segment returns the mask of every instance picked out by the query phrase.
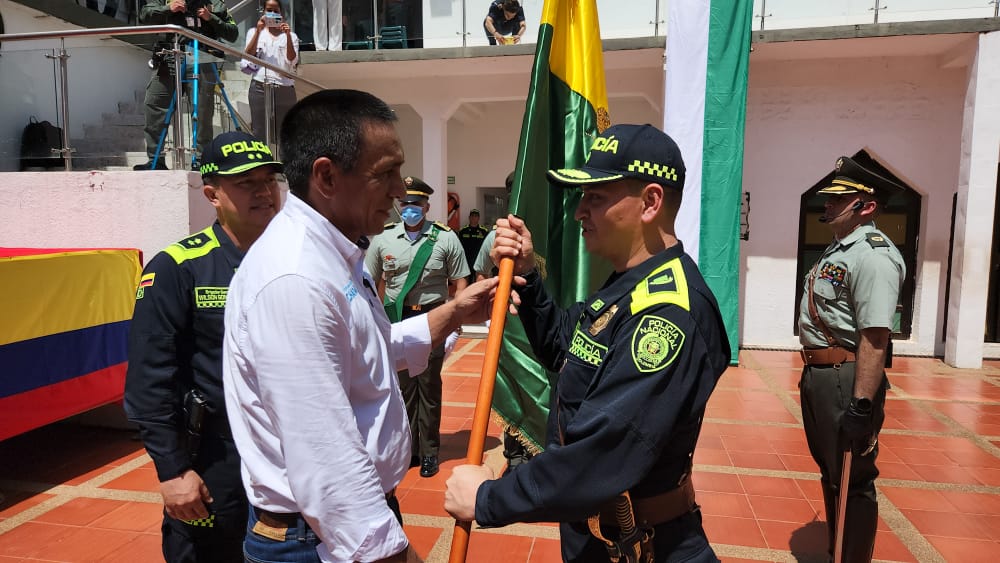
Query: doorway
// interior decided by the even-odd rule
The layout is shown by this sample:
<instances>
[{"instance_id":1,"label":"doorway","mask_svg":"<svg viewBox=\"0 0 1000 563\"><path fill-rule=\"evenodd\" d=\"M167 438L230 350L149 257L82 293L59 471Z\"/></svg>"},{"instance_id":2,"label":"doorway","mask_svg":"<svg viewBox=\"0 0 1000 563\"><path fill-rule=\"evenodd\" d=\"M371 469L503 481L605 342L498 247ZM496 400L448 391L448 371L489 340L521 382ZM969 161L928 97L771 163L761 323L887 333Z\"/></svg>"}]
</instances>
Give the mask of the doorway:
<instances>
[{"instance_id":1,"label":"doorway","mask_svg":"<svg viewBox=\"0 0 1000 563\"><path fill-rule=\"evenodd\" d=\"M997 187L993 220L994 224L989 274L985 342L1000 342L1000 164L998 164Z\"/></svg>"}]
</instances>

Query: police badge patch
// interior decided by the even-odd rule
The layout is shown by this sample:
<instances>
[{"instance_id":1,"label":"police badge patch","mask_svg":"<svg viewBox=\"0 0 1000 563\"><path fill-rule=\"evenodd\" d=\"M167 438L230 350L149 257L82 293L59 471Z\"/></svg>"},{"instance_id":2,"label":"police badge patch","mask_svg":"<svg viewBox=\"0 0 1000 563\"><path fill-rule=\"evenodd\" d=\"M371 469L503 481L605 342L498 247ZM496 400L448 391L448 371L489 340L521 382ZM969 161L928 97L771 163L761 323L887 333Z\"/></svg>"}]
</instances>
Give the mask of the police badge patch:
<instances>
[{"instance_id":1,"label":"police badge patch","mask_svg":"<svg viewBox=\"0 0 1000 563\"><path fill-rule=\"evenodd\" d=\"M633 334L631 347L633 360L636 367L641 373L649 373L658 371L670 365L676 358L684 342L685 334L676 324L664 318L653 315L646 315L641 320L637 328Z\"/></svg>"}]
</instances>

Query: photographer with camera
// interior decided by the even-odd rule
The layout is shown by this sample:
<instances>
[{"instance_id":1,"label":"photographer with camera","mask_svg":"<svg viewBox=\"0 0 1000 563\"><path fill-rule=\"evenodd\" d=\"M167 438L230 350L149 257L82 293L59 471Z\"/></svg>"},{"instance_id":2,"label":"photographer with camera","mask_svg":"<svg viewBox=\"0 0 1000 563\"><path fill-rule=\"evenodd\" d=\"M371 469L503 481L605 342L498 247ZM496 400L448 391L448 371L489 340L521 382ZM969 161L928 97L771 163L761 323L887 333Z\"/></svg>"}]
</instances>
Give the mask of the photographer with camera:
<instances>
[{"instance_id":1,"label":"photographer with camera","mask_svg":"<svg viewBox=\"0 0 1000 563\"><path fill-rule=\"evenodd\" d=\"M188 28L212 39L234 42L238 37L239 31L234 21L228 13L223 0L144 0L139 15L139 23L146 25L157 25L170 24ZM161 133L167 125L165 118L175 91L175 73L173 57L161 52L164 48L169 49L172 44L171 38L165 38L155 46L151 61L152 75L147 87L144 101L145 133L146 150L149 162L134 166L135 170L152 170ZM214 92L217 79L214 63L201 63L199 67L199 83L198 92L199 122L196 151L199 155L213 138ZM156 170L167 170L162 153L156 161ZM188 71L185 79L191 78L192 71Z\"/></svg>"},{"instance_id":2,"label":"photographer with camera","mask_svg":"<svg viewBox=\"0 0 1000 563\"><path fill-rule=\"evenodd\" d=\"M280 127L285 115L297 100L293 80L244 60L241 64L241 69L245 72L253 75L249 92L249 101L253 133L259 138L265 139L265 122L272 117L271 138L265 140L277 140ZM264 5L264 13L258 21L252 34L248 34L244 52L291 72L298 63L299 38L291 29L285 17L284 7L279 0L267 0ZM265 87L272 88L272 106L265 108Z\"/></svg>"}]
</instances>

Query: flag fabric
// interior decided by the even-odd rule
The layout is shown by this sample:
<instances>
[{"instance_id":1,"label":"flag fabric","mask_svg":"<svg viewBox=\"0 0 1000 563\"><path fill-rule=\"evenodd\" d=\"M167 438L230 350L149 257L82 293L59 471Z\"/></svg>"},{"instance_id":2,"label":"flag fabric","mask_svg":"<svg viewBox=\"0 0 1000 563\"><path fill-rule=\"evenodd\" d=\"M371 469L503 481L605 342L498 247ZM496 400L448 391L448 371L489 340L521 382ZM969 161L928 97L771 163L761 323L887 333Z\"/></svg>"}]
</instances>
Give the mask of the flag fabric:
<instances>
[{"instance_id":1,"label":"flag fabric","mask_svg":"<svg viewBox=\"0 0 1000 563\"><path fill-rule=\"evenodd\" d=\"M0 413L0 440L120 399L123 393L127 354L127 334L141 273L141 259L138 249L102 250L12 249L0 248L0 306L6 322L0 323Z\"/></svg>"},{"instance_id":2,"label":"flag fabric","mask_svg":"<svg viewBox=\"0 0 1000 563\"><path fill-rule=\"evenodd\" d=\"M535 252L540 260L546 286L557 302L564 306L583 300L611 269L607 264L593 260L585 251L580 229L573 217L580 195L579 190L551 189L546 178L546 170L577 167L585 163L595 136L610 125L604 74L603 56L596 0L546 0L543 9L531 81L524 114L509 210L524 219L532 233ZM536 453L544 444L551 385L555 379L534 358L518 317L508 316L494 394L493 409L501 425Z\"/></svg>"},{"instance_id":3,"label":"flag fabric","mask_svg":"<svg viewBox=\"0 0 1000 563\"><path fill-rule=\"evenodd\" d=\"M686 250L698 263L702 274L717 298L729 338L733 363L738 357L740 207L742 198L742 175L748 68L750 48L752 0L672 0L669 8L666 55L664 129L679 145L688 170L682 207L677 219L676 231Z\"/></svg>"}]
</instances>

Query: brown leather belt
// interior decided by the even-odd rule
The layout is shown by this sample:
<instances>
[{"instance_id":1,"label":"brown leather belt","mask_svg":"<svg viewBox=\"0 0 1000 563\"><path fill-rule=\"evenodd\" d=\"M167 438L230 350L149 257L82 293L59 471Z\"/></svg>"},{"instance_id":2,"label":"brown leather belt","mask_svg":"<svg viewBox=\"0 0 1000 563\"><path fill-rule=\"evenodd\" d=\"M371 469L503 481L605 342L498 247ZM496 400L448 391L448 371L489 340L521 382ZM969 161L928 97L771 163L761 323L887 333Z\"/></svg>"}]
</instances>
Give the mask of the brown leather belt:
<instances>
[{"instance_id":1,"label":"brown leather belt","mask_svg":"<svg viewBox=\"0 0 1000 563\"><path fill-rule=\"evenodd\" d=\"M444 303L444 301L439 301L434 303L421 305L420 304L414 305L404 305L403 308L404 311L418 312L426 312L438 307Z\"/></svg>"},{"instance_id":2,"label":"brown leather belt","mask_svg":"<svg viewBox=\"0 0 1000 563\"><path fill-rule=\"evenodd\" d=\"M301 513L276 513L257 508L253 508L257 515L258 522L276 531L283 531L297 526L300 519L302 519ZM384 495L387 501L395 496L395 488Z\"/></svg>"},{"instance_id":3,"label":"brown leather belt","mask_svg":"<svg viewBox=\"0 0 1000 563\"><path fill-rule=\"evenodd\" d=\"M812 349L801 349L800 354L804 364L809 366L826 365L838 365L843 363L856 361L855 352L839 346L832 346L832 347Z\"/></svg>"},{"instance_id":4,"label":"brown leather belt","mask_svg":"<svg viewBox=\"0 0 1000 563\"><path fill-rule=\"evenodd\" d=\"M666 523L692 512L696 508L695 493L691 479L687 478L681 486L676 489L651 497L631 499L636 525L641 528L647 528ZM600 511L600 521L602 525L618 526L615 514L615 501L613 500L603 506Z\"/></svg>"}]
</instances>

